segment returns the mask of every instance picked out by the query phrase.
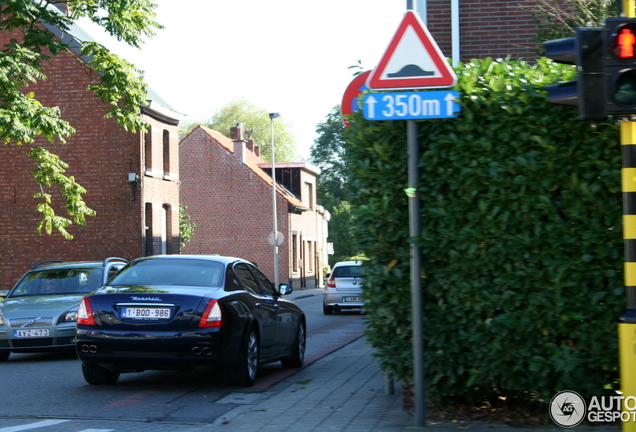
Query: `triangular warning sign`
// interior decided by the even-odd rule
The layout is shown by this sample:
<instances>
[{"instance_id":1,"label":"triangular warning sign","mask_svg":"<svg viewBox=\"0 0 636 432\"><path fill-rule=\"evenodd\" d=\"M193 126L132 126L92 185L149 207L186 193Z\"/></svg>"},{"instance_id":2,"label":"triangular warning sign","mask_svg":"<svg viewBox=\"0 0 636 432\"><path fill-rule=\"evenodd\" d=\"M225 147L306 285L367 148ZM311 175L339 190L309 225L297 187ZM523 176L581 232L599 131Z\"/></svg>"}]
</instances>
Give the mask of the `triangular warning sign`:
<instances>
[{"instance_id":1,"label":"triangular warning sign","mask_svg":"<svg viewBox=\"0 0 636 432\"><path fill-rule=\"evenodd\" d=\"M367 85L371 89L405 89L453 87L458 79L442 54L438 46L422 22L417 13L409 10L405 15L397 31L376 68L371 72Z\"/></svg>"}]
</instances>

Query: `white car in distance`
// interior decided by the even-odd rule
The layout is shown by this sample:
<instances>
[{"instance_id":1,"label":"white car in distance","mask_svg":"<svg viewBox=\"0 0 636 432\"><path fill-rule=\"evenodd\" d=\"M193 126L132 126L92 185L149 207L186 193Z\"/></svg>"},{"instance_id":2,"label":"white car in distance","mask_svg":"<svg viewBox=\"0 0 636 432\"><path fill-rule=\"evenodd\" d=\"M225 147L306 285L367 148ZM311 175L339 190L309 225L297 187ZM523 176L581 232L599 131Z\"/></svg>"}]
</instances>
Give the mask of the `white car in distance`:
<instances>
[{"instance_id":1,"label":"white car in distance","mask_svg":"<svg viewBox=\"0 0 636 432\"><path fill-rule=\"evenodd\" d=\"M343 261L335 264L330 274L327 275L327 283L323 291L323 311L325 315L330 315L335 311L337 312L344 309L362 309L364 306L364 300L362 296L363 269L361 261Z\"/></svg>"}]
</instances>

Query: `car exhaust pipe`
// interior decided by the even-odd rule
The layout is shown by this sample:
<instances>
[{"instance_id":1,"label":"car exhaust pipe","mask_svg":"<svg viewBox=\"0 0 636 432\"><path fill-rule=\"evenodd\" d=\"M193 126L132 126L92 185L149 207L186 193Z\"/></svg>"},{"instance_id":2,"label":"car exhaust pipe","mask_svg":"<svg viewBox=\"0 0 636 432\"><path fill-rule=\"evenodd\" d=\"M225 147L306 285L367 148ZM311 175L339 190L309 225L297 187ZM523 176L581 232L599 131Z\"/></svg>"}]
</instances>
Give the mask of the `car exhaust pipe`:
<instances>
[{"instance_id":1,"label":"car exhaust pipe","mask_svg":"<svg viewBox=\"0 0 636 432\"><path fill-rule=\"evenodd\" d=\"M82 344L80 350L81 348L81 352L86 354L89 353L90 348L89 347L87 344Z\"/></svg>"},{"instance_id":2,"label":"car exhaust pipe","mask_svg":"<svg viewBox=\"0 0 636 432\"><path fill-rule=\"evenodd\" d=\"M97 353L98 349L99 348L95 345L91 345L89 348L90 353L93 354Z\"/></svg>"},{"instance_id":3,"label":"car exhaust pipe","mask_svg":"<svg viewBox=\"0 0 636 432\"><path fill-rule=\"evenodd\" d=\"M210 356L212 353L212 349L209 347L204 347L202 351L203 354L207 356Z\"/></svg>"},{"instance_id":4,"label":"car exhaust pipe","mask_svg":"<svg viewBox=\"0 0 636 432\"><path fill-rule=\"evenodd\" d=\"M202 351L203 350L199 347L196 347L196 346L192 348L192 353L197 356L201 355Z\"/></svg>"}]
</instances>

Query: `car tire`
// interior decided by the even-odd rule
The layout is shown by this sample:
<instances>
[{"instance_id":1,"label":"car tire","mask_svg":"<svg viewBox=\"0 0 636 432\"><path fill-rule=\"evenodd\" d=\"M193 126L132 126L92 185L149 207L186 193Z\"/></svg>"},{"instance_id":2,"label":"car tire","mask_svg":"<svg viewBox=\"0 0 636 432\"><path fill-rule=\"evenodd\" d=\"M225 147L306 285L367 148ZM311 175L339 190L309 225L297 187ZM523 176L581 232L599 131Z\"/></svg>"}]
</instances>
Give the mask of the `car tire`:
<instances>
[{"instance_id":1,"label":"car tire","mask_svg":"<svg viewBox=\"0 0 636 432\"><path fill-rule=\"evenodd\" d=\"M260 344L257 333L254 328L250 328L243 347L239 364L231 370L228 378L230 384L245 387L249 387L254 385L259 364L260 354Z\"/></svg>"},{"instance_id":2,"label":"car tire","mask_svg":"<svg viewBox=\"0 0 636 432\"><path fill-rule=\"evenodd\" d=\"M323 311L324 315L332 315L333 313L333 307L329 306L323 304Z\"/></svg>"},{"instance_id":3,"label":"car tire","mask_svg":"<svg viewBox=\"0 0 636 432\"><path fill-rule=\"evenodd\" d=\"M120 373L113 371L107 369L95 363L87 363L83 362L82 365L82 371L85 379L87 383L94 385L110 385L115 384L118 380Z\"/></svg>"},{"instance_id":4,"label":"car tire","mask_svg":"<svg viewBox=\"0 0 636 432\"><path fill-rule=\"evenodd\" d=\"M11 351L7 350L4 350L0 351L0 362L2 362L7 361L10 355Z\"/></svg>"},{"instance_id":5,"label":"car tire","mask_svg":"<svg viewBox=\"0 0 636 432\"><path fill-rule=\"evenodd\" d=\"M298 327L295 339L294 340L294 344L292 347L292 352L290 356L281 359L281 363L283 368L299 368L303 367L306 344L306 334L305 323L301 322Z\"/></svg>"}]
</instances>

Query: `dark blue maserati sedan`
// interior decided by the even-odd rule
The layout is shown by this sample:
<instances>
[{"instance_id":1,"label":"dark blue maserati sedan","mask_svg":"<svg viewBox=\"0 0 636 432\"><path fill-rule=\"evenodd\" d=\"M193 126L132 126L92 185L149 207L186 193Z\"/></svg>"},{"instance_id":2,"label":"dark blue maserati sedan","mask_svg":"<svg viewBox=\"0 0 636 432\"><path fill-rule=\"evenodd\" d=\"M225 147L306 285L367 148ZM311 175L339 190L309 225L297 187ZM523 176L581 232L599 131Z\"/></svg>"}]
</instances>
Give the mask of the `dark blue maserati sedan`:
<instances>
[{"instance_id":1,"label":"dark blue maserati sedan","mask_svg":"<svg viewBox=\"0 0 636 432\"><path fill-rule=\"evenodd\" d=\"M298 368L303 365L306 340L306 324L304 312L294 303L281 297L293 291L287 283L276 288L259 269L244 259L211 255L160 255L136 259L127 265L103 287L82 299L78 309L76 347L85 380L90 384L115 384L122 373L150 370L187 369L197 371L220 371L233 385L250 386L254 384L259 365L280 361L283 367Z\"/></svg>"}]
</instances>

